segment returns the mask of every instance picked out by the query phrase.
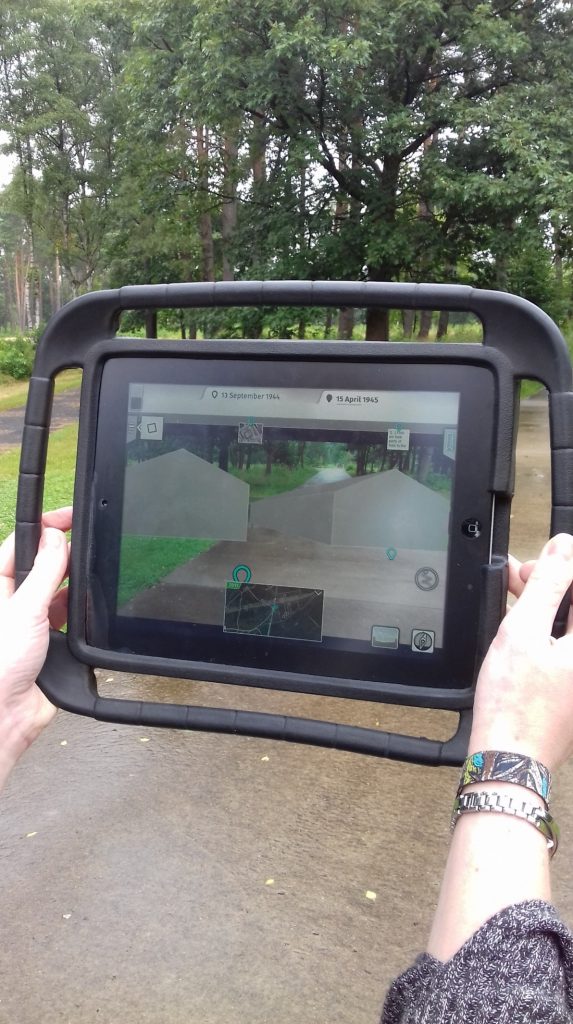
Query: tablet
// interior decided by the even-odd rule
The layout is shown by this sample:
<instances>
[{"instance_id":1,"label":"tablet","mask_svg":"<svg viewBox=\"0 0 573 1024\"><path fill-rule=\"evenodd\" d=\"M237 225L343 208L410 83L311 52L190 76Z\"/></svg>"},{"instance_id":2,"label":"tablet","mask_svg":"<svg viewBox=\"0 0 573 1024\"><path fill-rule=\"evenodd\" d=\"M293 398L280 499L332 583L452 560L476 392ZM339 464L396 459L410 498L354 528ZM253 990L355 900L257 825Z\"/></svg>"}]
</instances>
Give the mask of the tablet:
<instances>
[{"instance_id":1,"label":"tablet","mask_svg":"<svg viewBox=\"0 0 573 1024\"><path fill-rule=\"evenodd\" d=\"M261 670L283 678L284 686L314 692L372 696L383 682L464 690L473 684L480 608L480 571L490 557L494 515L491 482L495 421L495 377L486 365L309 359L138 356L107 358L100 377L93 474L86 484L92 529L85 568L85 635L80 638L83 656L100 665L102 652L128 653L133 669L159 658L200 665L200 677L247 683Z\"/></svg>"},{"instance_id":2,"label":"tablet","mask_svg":"<svg viewBox=\"0 0 573 1024\"><path fill-rule=\"evenodd\" d=\"M296 742L432 765L460 765L466 756L478 670L505 611L519 393L522 379L536 379L548 389L551 461L551 534L573 530L573 379L570 355L559 329L539 308L516 296L457 285L323 281L145 284L83 295L56 313L38 344L26 408L16 509L15 572L17 586L27 578L40 543L46 461L55 375L69 366L82 369L67 632L51 630L48 654L37 683L54 705L107 722L216 732ZM424 309L472 313L483 326L483 344L251 340L165 340L117 337L124 311L240 307ZM253 691L247 707L221 706L220 683L454 711L459 716L456 734L444 740L349 725L327 704L325 721L262 710ZM217 698L198 706L193 685L180 703L172 703L161 677L207 681ZM144 688L136 700L117 689L116 672L137 673ZM554 621L553 636L563 635L571 602L566 597ZM96 669L113 670L102 692Z\"/></svg>"}]
</instances>

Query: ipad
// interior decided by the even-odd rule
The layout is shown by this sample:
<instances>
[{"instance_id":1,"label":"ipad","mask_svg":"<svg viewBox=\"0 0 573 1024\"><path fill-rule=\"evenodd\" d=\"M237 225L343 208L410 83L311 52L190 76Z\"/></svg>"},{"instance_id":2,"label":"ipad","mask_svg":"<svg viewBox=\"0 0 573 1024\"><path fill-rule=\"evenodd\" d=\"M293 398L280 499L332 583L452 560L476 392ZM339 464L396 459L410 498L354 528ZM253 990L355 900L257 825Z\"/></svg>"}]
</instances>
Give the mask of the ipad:
<instances>
[{"instance_id":1,"label":"ipad","mask_svg":"<svg viewBox=\"0 0 573 1024\"><path fill-rule=\"evenodd\" d=\"M162 657L198 664L198 677L249 683L250 673L271 672L288 680L321 679L320 693L365 681L371 694L378 682L465 689L473 683L482 566L489 561L494 513L491 486L495 399L495 377L486 366L321 359L172 357L108 357L100 377L93 476L89 482L91 533L85 572L85 647L96 665L102 650L130 654L134 667Z\"/></svg>"},{"instance_id":2,"label":"ipad","mask_svg":"<svg viewBox=\"0 0 573 1024\"><path fill-rule=\"evenodd\" d=\"M57 312L39 341L29 387L19 473L15 547L16 584L26 580L38 551L55 375L70 366L82 369L67 631L51 630L48 655L37 684L56 706L103 721L263 737L433 765L462 765L471 729L471 709L480 665L505 613L508 573L507 561L521 381L536 379L549 391L551 470L551 533L572 532L573 389L570 353L558 328L539 308L516 296L458 285L323 281L241 281L128 286L81 296ZM483 326L483 344L267 339L160 339L117 336L124 311L292 306L435 310L474 314ZM351 726L338 706L312 703L317 719L289 714L285 697L269 712L262 709L254 691L235 702L219 684L234 684L271 691L280 691L453 711L458 715L457 732L446 740L387 732L378 725ZM138 697L130 700L116 672L136 674ZM206 681L208 688L177 686L178 703L165 678ZM553 636L562 635L567 619L568 597L554 622Z\"/></svg>"}]
</instances>

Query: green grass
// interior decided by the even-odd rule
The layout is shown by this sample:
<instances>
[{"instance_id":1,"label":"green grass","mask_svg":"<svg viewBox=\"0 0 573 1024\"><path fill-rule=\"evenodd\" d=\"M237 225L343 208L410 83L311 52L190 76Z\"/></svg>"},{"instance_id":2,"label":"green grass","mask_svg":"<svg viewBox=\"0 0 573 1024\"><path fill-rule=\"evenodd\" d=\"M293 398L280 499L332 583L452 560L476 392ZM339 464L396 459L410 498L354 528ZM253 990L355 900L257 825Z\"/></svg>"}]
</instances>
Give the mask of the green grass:
<instances>
[{"instance_id":1,"label":"green grass","mask_svg":"<svg viewBox=\"0 0 573 1024\"><path fill-rule=\"evenodd\" d=\"M321 467L313 466L308 466L292 468L280 465L273 465L271 474L267 476L265 472L265 464L254 464L247 470L241 470L229 467L229 472L248 484L250 488L250 497L252 501L282 493L296 488L303 485L311 479Z\"/></svg>"},{"instance_id":2,"label":"green grass","mask_svg":"<svg viewBox=\"0 0 573 1024\"><path fill-rule=\"evenodd\" d=\"M118 606L122 606L139 592L151 586L166 575L216 544L216 540L185 538L125 535L122 540L120 563L120 576L118 590Z\"/></svg>"},{"instance_id":3,"label":"green grass","mask_svg":"<svg viewBox=\"0 0 573 1024\"><path fill-rule=\"evenodd\" d=\"M26 404L29 381L15 381L3 373L0 377L0 412L22 407ZM75 388L81 385L82 374L81 370L67 370L58 375L55 382L55 393L58 394Z\"/></svg>"},{"instance_id":4,"label":"green grass","mask_svg":"<svg viewBox=\"0 0 573 1024\"><path fill-rule=\"evenodd\" d=\"M50 438L43 507L49 509L72 503L76 456L77 436L76 424L54 431ZM14 529L20 449L14 448L0 454L0 540L2 540Z\"/></svg>"}]
</instances>

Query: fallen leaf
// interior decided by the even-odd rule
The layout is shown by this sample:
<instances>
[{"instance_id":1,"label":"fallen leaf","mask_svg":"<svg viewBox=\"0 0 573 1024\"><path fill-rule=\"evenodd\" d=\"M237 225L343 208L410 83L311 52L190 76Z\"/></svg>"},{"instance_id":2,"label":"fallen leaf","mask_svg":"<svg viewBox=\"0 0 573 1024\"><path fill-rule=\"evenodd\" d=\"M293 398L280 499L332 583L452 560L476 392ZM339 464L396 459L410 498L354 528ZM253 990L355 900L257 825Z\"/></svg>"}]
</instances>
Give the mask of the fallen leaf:
<instances>
[{"instance_id":1,"label":"fallen leaf","mask_svg":"<svg viewBox=\"0 0 573 1024\"><path fill-rule=\"evenodd\" d=\"M365 896L368 900L375 901L377 897L377 896L376 892L368 890L365 892Z\"/></svg>"},{"instance_id":2,"label":"fallen leaf","mask_svg":"<svg viewBox=\"0 0 573 1024\"><path fill-rule=\"evenodd\" d=\"M115 681L113 679L113 678L114 677L108 677L106 680L107 683Z\"/></svg>"},{"instance_id":3,"label":"fallen leaf","mask_svg":"<svg viewBox=\"0 0 573 1024\"><path fill-rule=\"evenodd\" d=\"M63 919L68 920L71 918L71 913L67 913L62 915Z\"/></svg>"},{"instance_id":4,"label":"fallen leaf","mask_svg":"<svg viewBox=\"0 0 573 1024\"><path fill-rule=\"evenodd\" d=\"M147 737L140 737L140 742L145 743L149 742L149 738Z\"/></svg>"},{"instance_id":5,"label":"fallen leaf","mask_svg":"<svg viewBox=\"0 0 573 1024\"><path fill-rule=\"evenodd\" d=\"M266 880L265 883L266 886L270 886L274 885L274 881L276 881L272 878L270 878Z\"/></svg>"},{"instance_id":6,"label":"fallen leaf","mask_svg":"<svg viewBox=\"0 0 573 1024\"><path fill-rule=\"evenodd\" d=\"M67 740L64 740L60 742L61 747L62 746L67 746Z\"/></svg>"},{"instance_id":7,"label":"fallen leaf","mask_svg":"<svg viewBox=\"0 0 573 1024\"><path fill-rule=\"evenodd\" d=\"M263 762L267 762L270 760L269 756L265 755L266 756L261 757L261 761Z\"/></svg>"},{"instance_id":8,"label":"fallen leaf","mask_svg":"<svg viewBox=\"0 0 573 1024\"><path fill-rule=\"evenodd\" d=\"M25 838L29 838L37 835L37 831L35 831L28 833Z\"/></svg>"}]
</instances>

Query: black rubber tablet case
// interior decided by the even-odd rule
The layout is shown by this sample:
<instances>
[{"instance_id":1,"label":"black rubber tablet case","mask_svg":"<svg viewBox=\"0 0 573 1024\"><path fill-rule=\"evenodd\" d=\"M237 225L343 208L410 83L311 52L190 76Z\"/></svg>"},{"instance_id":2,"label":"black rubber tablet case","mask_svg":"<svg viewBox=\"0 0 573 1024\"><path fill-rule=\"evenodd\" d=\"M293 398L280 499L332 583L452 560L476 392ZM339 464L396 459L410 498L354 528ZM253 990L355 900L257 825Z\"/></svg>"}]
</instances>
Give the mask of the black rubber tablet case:
<instances>
[{"instance_id":1,"label":"black rubber tablet case","mask_svg":"<svg viewBox=\"0 0 573 1024\"><path fill-rule=\"evenodd\" d=\"M223 306L340 306L447 310L475 313L484 326L484 345L314 342L208 342L201 345L202 355L290 355L298 360L331 354L343 359L484 364L496 374L498 387L497 448L492 469L491 490L496 498L496 512L491 564L483 566L482 620L478 625L480 641L475 673L497 629L505 602L510 503L513 490L515 425L519 381L524 378L538 379L549 391L552 473L551 533L573 532L573 402L571 361L559 329L538 307L509 294L449 285L376 284L337 282L247 282L237 283L136 286L85 295L64 307L52 318L40 342L30 384L22 446L16 520L16 571L18 584L32 567L39 543L46 455L55 375L63 369L94 364L95 346L111 355L174 352L174 343L115 338L120 315L123 310ZM37 682L49 698L63 709L105 721L249 735L312 744L424 764L461 765L467 752L474 687L464 692L382 684L377 699L392 703L459 711L458 731L450 740L443 742L345 725L263 713L104 698L98 695L94 669L72 655L66 635L52 630L48 658ZM87 544L89 529L88 513L80 506L94 445L80 419L73 542L77 551ZM147 672L198 679L197 665L157 658ZM130 672L135 667L128 654L109 654L107 666ZM80 623L84 608L75 607L72 557L69 618ZM82 403L96 400L86 371L82 391ZM279 681L266 676L250 683L272 689L282 688ZM176 353L196 351L196 343L176 342ZM235 670L233 681L241 682L241 670ZM563 621L557 619L555 633L563 629Z\"/></svg>"}]
</instances>

